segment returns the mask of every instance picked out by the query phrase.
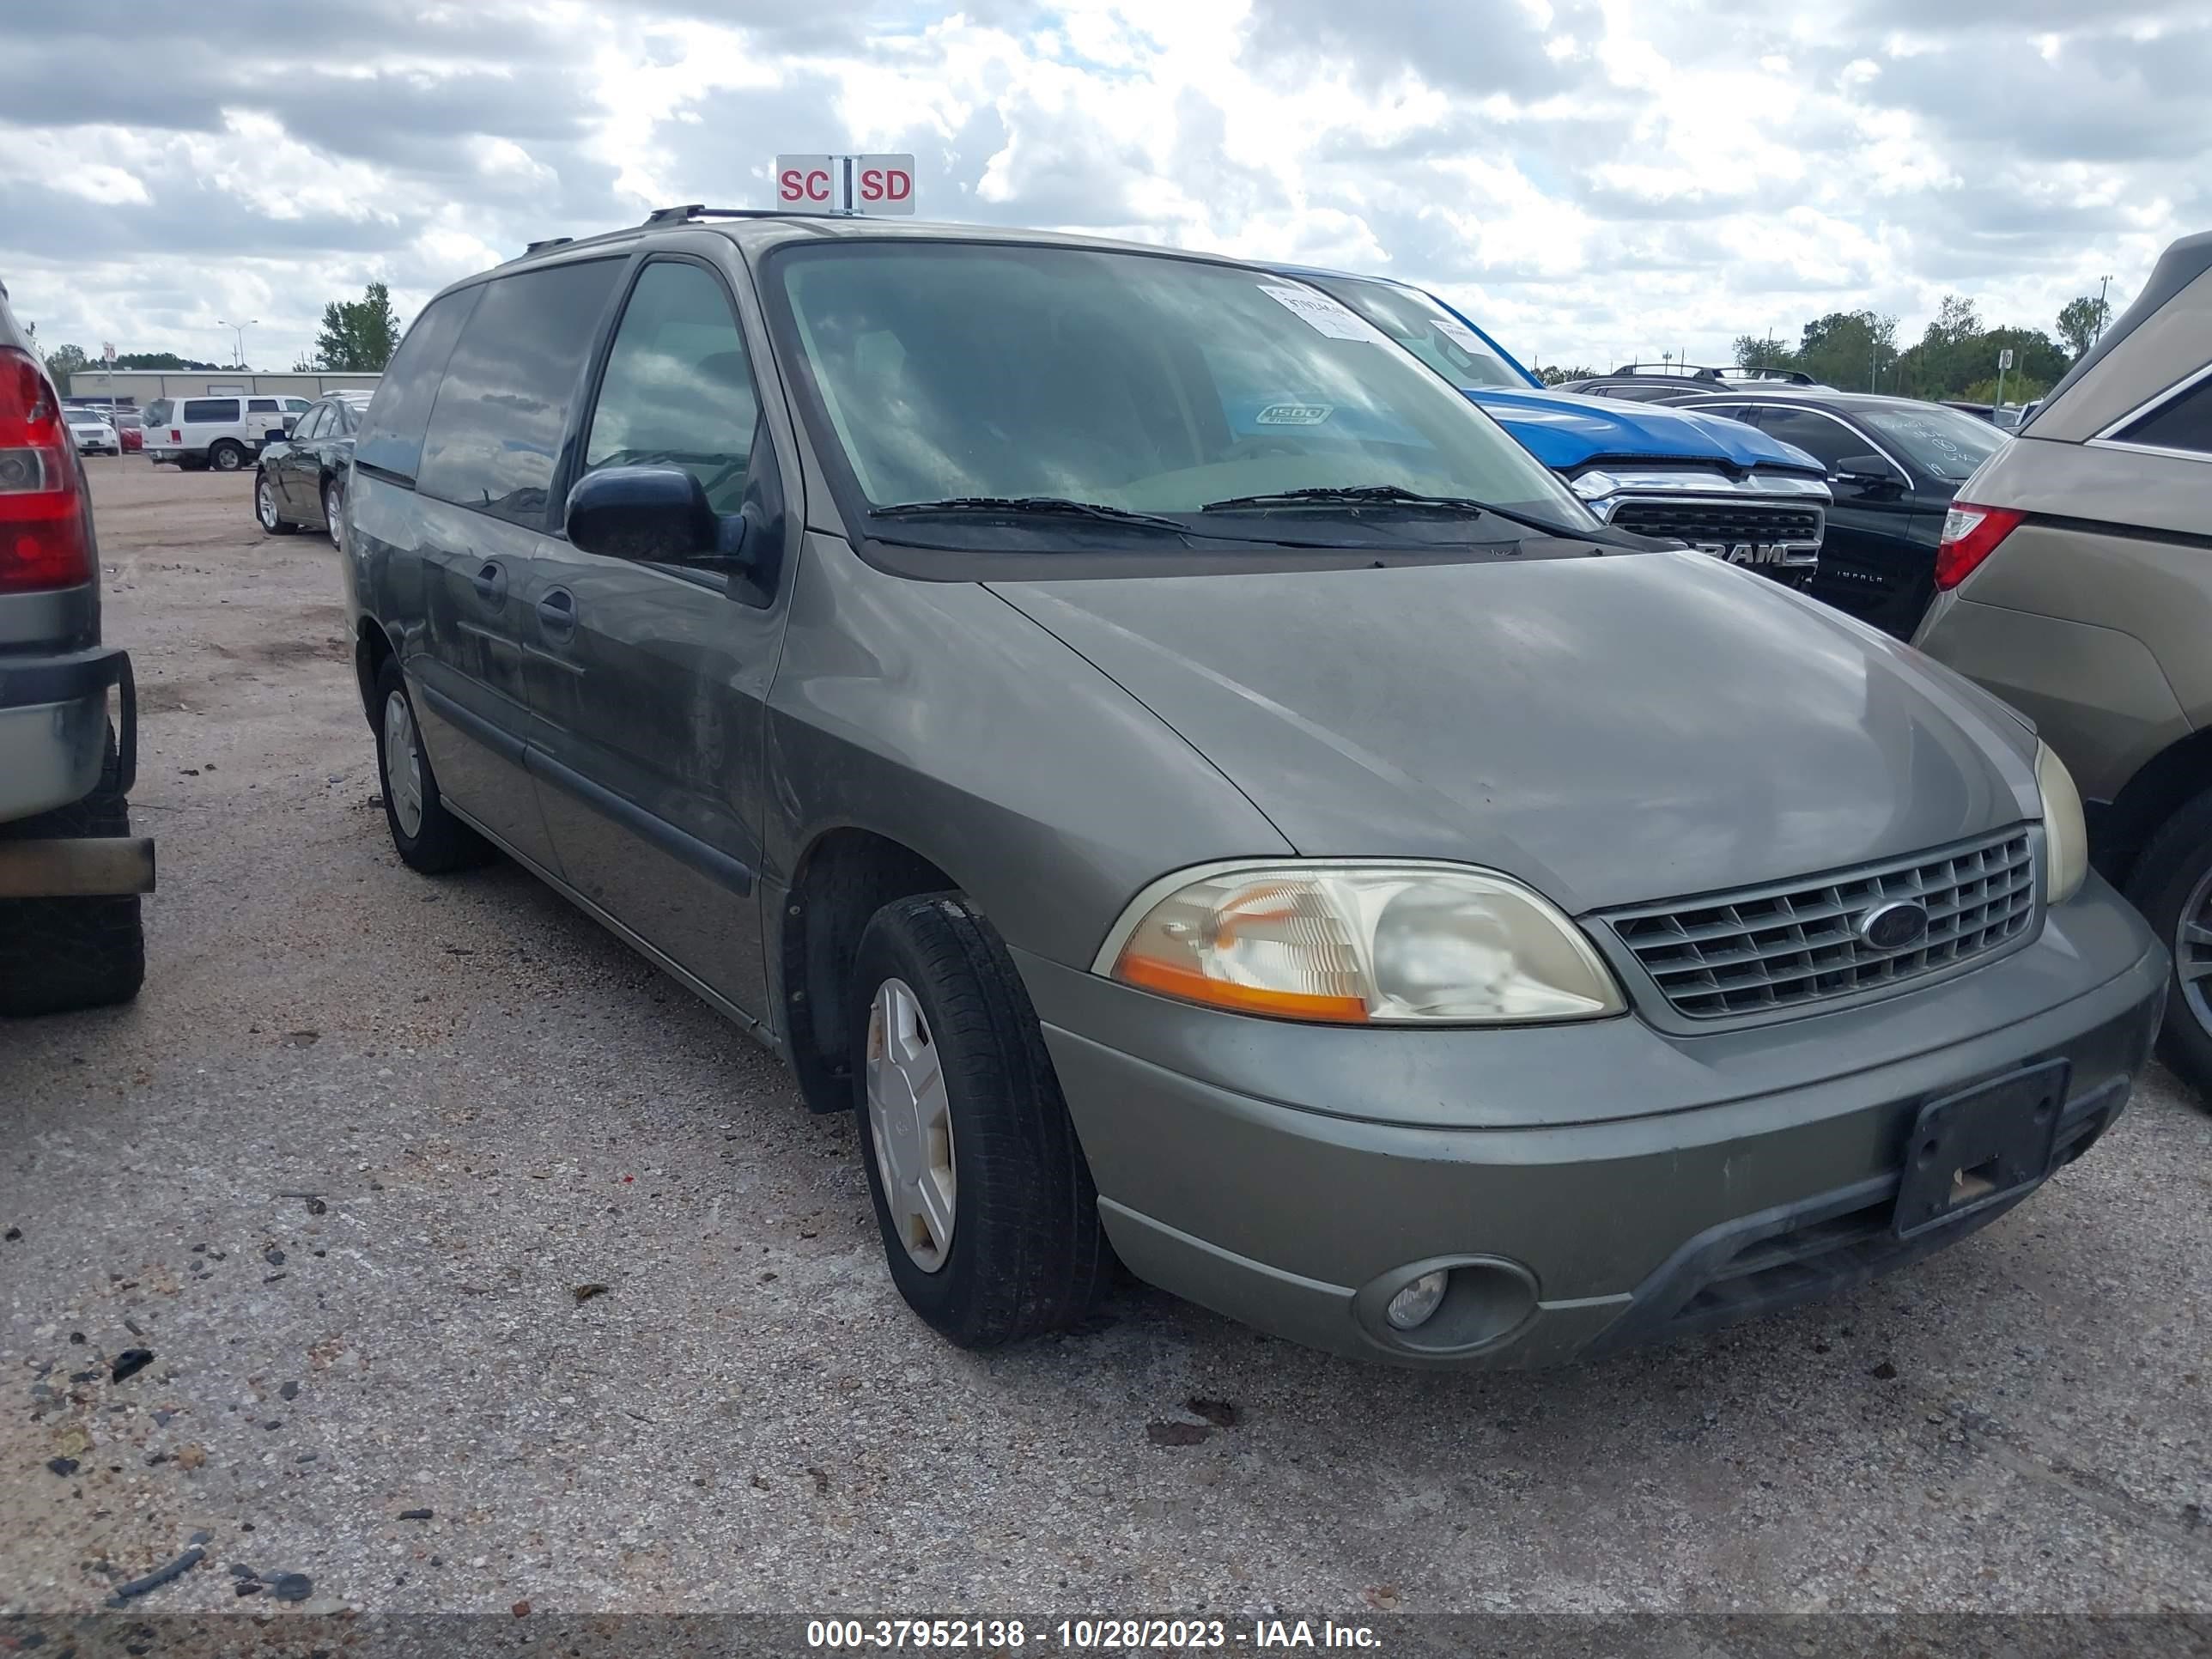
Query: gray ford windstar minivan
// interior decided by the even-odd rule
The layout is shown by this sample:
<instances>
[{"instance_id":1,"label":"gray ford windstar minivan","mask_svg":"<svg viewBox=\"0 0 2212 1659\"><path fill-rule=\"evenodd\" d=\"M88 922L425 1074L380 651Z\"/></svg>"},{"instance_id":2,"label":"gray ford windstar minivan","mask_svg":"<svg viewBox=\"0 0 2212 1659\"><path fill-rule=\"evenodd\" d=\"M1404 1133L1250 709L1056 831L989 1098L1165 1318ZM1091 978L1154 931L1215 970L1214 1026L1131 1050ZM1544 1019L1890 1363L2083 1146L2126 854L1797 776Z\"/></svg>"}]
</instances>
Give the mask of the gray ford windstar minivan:
<instances>
[{"instance_id":1,"label":"gray ford windstar minivan","mask_svg":"<svg viewBox=\"0 0 2212 1659\"><path fill-rule=\"evenodd\" d=\"M1413 1364L1537 1364L1708 1325L1857 1282L1984 1224L2088 1146L2120 1112L2160 1012L2165 952L2087 865L2078 800L2062 766L2001 703L1903 647L1742 569L1613 536L1487 417L1345 307L1296 280L1218 259L1032 233L669 209L633 230L550 246L438 295L410 328L359 435L343 539L360 678L400 856L432 872L504 850L787 1059L813 1109L853 1111L891 1274L912 1308L956 1342L984 1346L1079 1319L1118 1259L1146 1280L1301 1342Z\"/></svg>"}]
</instances>

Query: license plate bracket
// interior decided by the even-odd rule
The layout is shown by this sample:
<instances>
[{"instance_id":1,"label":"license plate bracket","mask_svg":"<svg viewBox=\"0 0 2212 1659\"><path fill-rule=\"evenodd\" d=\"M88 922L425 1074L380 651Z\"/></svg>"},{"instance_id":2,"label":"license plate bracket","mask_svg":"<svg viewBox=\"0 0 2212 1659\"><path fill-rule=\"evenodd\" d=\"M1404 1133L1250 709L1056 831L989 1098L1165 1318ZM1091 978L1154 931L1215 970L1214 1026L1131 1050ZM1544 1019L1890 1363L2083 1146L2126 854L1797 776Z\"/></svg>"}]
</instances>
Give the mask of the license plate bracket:
<instances>
[{"instance_id":1,"label":"license plate bracket","mask_svg":"<svg viewBox=\"0 0 2212 1659\"><path fill-rule=\"evenodd\" d=\"M2044 1178L2050 1170L2070 1070L2068 1061L2057 1059L1926 1103L1919 1112L1905 1144L1903 1175L1892 1224L1894 1236L1903 1240L2005 1200Z\"/></svg>"}]
</instances>

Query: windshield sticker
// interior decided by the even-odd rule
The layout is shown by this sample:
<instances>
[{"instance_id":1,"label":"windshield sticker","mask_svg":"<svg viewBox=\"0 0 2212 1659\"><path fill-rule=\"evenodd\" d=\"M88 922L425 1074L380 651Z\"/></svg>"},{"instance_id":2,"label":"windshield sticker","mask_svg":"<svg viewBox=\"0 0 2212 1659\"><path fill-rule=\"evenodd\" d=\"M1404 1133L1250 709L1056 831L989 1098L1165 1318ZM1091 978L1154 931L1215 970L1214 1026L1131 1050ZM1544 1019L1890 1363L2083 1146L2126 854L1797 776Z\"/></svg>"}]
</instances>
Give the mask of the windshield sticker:
<instances>
[{"instance_id":1,"label":"windshield sticker","mask_svg":"<svg viewBox=\"0 0 2212 1659\"><path fill-rule=\"evenodd\" d=\"M1439 321L1437 325L1439 331L1448 339L1469 353L1480 356L1487 356L1488 349L1480 336L1471 328L1455 322Z\"/></svg>"},{"instance_id":2,"label":"windshield sticker","mask_svg":"<svg viewBox=\"0 0 2212 1659\"><path fill-rule=\"evenodd\" d=\"M1276 403L1263 407L1255 416L1255 424L1273 426L1316 426L1326 422L1334 412L1334 405L1319 404Z\"/></svg>"},{"instance_id":3,"label":"windshield sticker","mask_svg":"<svg viewBox=\"0 0 2212 1659\"><path fill-rule=\"evenodd\" d=\"M1378 331L1337 301L1316 291L1289 286L1263 285L1261 290L1297 316L1319 332L1330 337L1377 342L1383 337Z\"/></svg>"}]
</instances>

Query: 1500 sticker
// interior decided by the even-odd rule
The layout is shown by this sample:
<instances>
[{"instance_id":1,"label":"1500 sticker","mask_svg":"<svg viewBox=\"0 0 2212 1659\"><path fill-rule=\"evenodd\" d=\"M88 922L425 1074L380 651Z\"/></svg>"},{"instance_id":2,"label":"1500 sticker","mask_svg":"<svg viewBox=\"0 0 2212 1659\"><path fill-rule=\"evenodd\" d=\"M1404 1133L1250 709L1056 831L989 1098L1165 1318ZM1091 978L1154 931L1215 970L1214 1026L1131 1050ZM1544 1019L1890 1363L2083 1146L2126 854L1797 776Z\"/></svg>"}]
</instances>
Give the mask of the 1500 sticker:
<instances>
[{"instance_id":1,"label":"1500 sticker","mask_svg":"<svg viewBox=\"0 0 2212 1659\"><path fill-rule=\"evenodd\" d=\"M1275 403L1261 408L1255 417L1256 424L1279 426L1314 426L1326 422L1333 412L1334 406L1330 404L1292 403Z\"/></svg>"}]
</instances>

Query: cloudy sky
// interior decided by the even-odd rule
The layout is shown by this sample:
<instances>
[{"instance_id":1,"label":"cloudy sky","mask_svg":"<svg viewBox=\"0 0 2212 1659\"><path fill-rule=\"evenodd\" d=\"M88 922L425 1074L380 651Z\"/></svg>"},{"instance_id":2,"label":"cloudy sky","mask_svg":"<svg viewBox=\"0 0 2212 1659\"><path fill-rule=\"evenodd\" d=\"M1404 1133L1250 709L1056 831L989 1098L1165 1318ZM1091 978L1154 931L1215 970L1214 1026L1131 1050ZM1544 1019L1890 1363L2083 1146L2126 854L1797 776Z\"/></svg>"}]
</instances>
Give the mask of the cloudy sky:
<instances>
[{"instance_id":1,"label":"cloudy sky","mask_svg":"<svg viewBox=\"0 0 2212 1659\"><path fill-rule=\"evenodd\" d=\"M1739 332L1793 334L1807 316L1866 305L1900 315L1910 340L1948 289L1974 295L1987 319L2050 327L2059 305L2109 273L2124 302L2166 241L2212 222L2212 0L651 0L604 4L266 0L209 9L128 0L0 0L0 276L42 341L228 358L234 319L257 367L284 368L310 346L323 302L386 280L404 319L447 280L514 255L528 240L629 222L663 203L766 205L777 150L913 150L925 216L1062 228L1401 276L1450 295L1524 358L1598 364L1673 349L1720 362Z\"/></svg>"}]
</instances>

